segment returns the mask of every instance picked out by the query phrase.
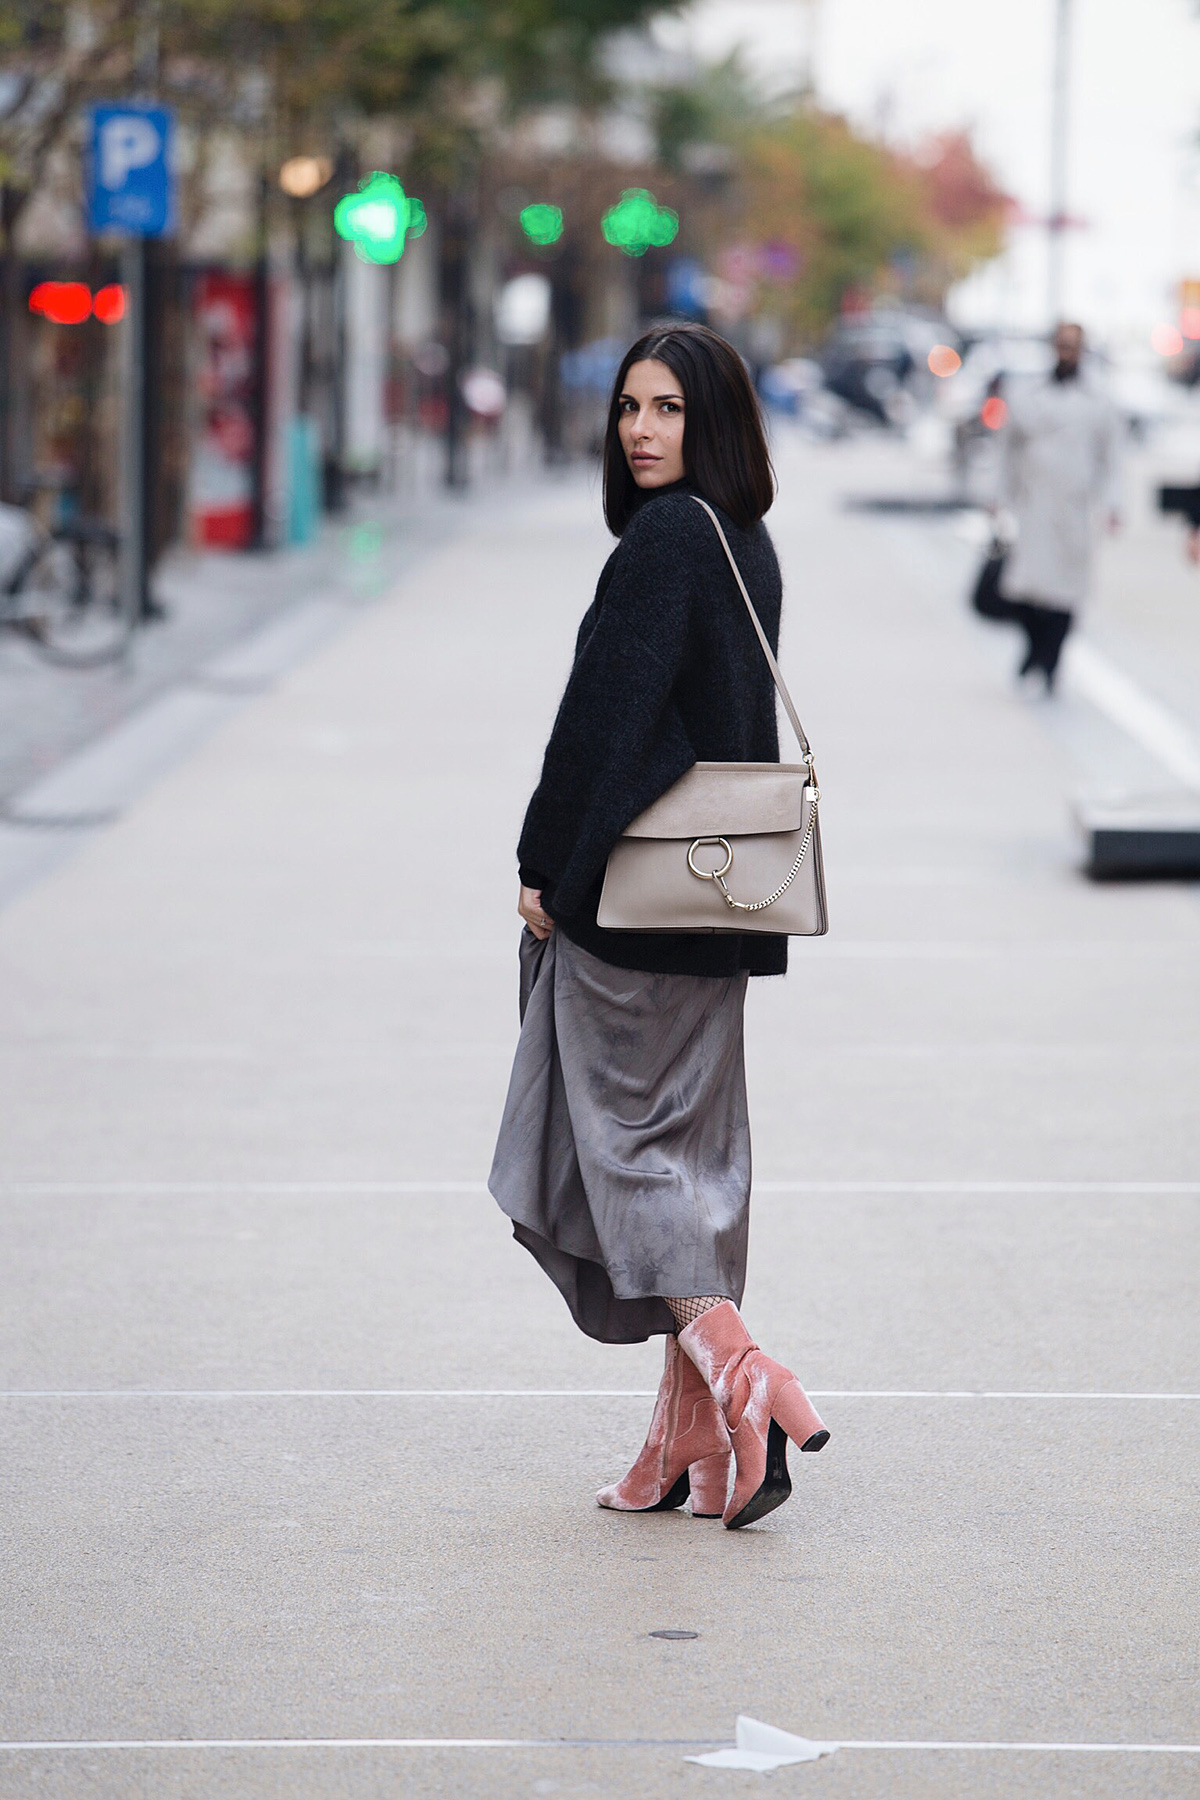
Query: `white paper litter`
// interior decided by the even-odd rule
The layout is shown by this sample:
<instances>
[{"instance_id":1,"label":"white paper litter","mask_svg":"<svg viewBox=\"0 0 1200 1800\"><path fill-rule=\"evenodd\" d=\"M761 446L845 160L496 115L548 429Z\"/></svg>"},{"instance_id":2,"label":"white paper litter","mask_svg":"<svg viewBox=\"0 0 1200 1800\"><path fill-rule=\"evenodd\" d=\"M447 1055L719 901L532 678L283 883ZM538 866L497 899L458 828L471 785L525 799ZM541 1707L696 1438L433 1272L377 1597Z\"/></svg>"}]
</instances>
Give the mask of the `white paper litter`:
<instances>
[{"instance_id":1,"label":"white paper litter","mask_svg":"<svg viewBox=\"0 0 1200 1800\"><path fill-rule=\"evenodd\" d=\"M684 1759L691 1762L713 1768L768 1772L784 1766L815 1760L838 1750L839 1744L808 1740L739 1714L736 1723L736 1747Z\"/></svg>"}]
</instances>

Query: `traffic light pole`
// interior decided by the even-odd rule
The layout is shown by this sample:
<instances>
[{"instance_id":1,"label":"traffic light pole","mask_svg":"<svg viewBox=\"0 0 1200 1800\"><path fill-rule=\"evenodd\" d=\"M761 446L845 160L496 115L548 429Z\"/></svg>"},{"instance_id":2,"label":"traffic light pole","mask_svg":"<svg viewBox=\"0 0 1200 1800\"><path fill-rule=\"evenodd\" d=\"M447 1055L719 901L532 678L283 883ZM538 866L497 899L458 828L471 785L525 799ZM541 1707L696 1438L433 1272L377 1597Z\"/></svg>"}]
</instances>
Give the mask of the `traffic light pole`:
<instances>
[{"instance_id":1,"label":"traffic light pole","mask_svg":"<svg viewBox=\"0 0 1200 1800\"><path fill-rule=\"evenodd\" d=\"M121 525L120 542L120 597L123 614L129 622L138 622L143 614L146 579L146 530L145 381L146 345L146 245L141 237L126 239L121 252L121 279L125 297L124 338L123 343L120 490Z\"/></svg>"},{"instance_id":2,"label":"traffic light pole","mask_svg":"<svg viewBox=\"0 0 1200 1800\"><path fill-rule=\"evenodd\" d=\"M18 304L19 272L12 239L17 209L13 192L7 184L0 182L0 362L0 501L12 504L19 503L15 448L17 435L14 414L14 356L15 324Z\"/></svg>"},{"instance_id":3,"label":"traffic light pole","mask_svg":"<svg viewBox=\"0 0 1200 1800\"><path fill-rule=\"evenodd\" d=\"M1063 305L1065 242L1068 225L1068 162L1071 29L1071 0L1055 0L1055 12L1050 155L1050 187L1048 220L1047 311L1051 329L1060 321Z\"/></svg>"},{"instance_id":4,"label":"traffic light pole","mask_svg":"<svg viewBox=\"0 0 1200 1800\"><path fill-rule=\"evenodd\" d=\"M268 515L269 459L268 425L270 330L270 291L268 221L269 185L266 174L264 170L259 175L254 276L254 337L251 406L253 435L252 496L253 514L252 547L259 550L271 547Z\"/></svg>"},{"instance_id":5,"label":"traffic light pole","mask_svg":"<svg viewBox=\"0 0 1200 1800\"><path fill-rule=\"evenodd\" d=\"M468 411L461 384L471 351L473 323L470 290L469 240L473 219L473 203L464 183L458 183L446 195L445 220L441 243L441 294L442 330L449 359L446 374L446 401L444 485L452 491L462 492L468 487Z\"/></svg>"},{"instance_id":6,"label":"traffic light pole","mask_svg":"<svg viewBox=\"0 0 1200 1800\"><path fill-rule=\"evenodd\" d=\"M325 510L333 514L341 513L347 505L347 487L345 461L347 395L346 288L346 259L350 248L337 231L336 218L330 221L331 264L330 269L330 409L328 417L329 431L324 460L323 501ZM356 180L357 162L354 153L344 144L338 147L333 178L339 189Z\"/></svg>"}]
</instances>

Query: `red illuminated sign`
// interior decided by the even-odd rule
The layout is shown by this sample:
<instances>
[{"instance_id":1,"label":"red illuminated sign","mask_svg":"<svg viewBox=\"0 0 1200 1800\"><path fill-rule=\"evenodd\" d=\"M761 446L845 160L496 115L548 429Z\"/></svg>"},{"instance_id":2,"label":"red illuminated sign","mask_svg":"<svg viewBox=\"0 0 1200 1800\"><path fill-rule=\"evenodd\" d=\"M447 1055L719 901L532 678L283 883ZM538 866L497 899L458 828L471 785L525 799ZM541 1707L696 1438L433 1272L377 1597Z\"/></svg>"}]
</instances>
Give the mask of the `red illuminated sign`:
<instances>
[{"instance_id":1,"label":"red illuminated sign","mask_svg":"<svg viewBox=\"0 0 1200 1800\"><path fill-rule=\"evenodd\" d=\"M28 309L53 323L65 325L81 324L93 315L103 324L115 324L123 317L125 309L124 289L118 284L109 284L98 289L94 296L86 283L75 281L58 281L48 280L37 283L29 294Z\"/></svg>"},{"instance_id":2,"label":"red illuminated sign","mask_svg":"<svg viewBox=\"0 0 1200 1800\"><path fill-rule=\"evenodd\" d=\"M65 324L78 324L87 319L92 312L92 295L86 284L72 281L42 281L35 286L29 296L29 309L54 323Z\"/></svg>"},{"instance_id":3,"label":"red illuminated sign","mask_svg":"<svg viewBox=\"0 0 1200 1800\"><path fill-rule=\"evenodd\" d=\"M95 316L102 324L115 324L123 318L125 311L125 296L123 287L118 284L109 284L97 290L93 297L92 308Z\"/></svg>"}]
</instances>

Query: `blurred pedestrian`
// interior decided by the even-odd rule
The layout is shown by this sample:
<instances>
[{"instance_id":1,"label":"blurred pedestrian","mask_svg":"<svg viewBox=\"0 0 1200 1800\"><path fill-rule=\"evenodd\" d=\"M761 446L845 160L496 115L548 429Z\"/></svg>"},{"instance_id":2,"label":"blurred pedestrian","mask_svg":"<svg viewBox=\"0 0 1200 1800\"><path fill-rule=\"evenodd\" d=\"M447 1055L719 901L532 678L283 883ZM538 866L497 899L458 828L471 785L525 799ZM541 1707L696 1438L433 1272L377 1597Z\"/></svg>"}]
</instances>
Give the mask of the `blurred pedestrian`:
<instances>
[{"instance_id":1,"label":"blurred pedestrian","mask_svg":"<svg viewBox=\"0 0 1200 1800\"><path fill-rule=\"evenodd\" d=\"M608 856L625 827L697 762L779 761L773 680L713 526L693 495L716 509L769 640L778 641L781 574L763 518L775 491L759 406L739 355L707 327L681 323L648 332L623 357L610 401L604 448L604 516L620 542L603 569L519 839L522 1029L489 1186L522 1242L560 1289L581 1331L600 1342L626 1343L666 1336L665 1368L646 1443L628 1475L596 1496L603 1507L650 1512L683 1505L739 1528L787 1499L786 1437L813 1451L829 1437L797 1380L755 1345L738 1312L745 1280L751 1157L743 1053L743 1009L748 977L785 972L787 937L758 933L616 932L599 927L596 914Z\"/></svg>"},{"instance_id":2,"label":"blurred pedestrian","mask_svg":"<svg viewBox=\"0 0 1200 1800\"><path fill-rule=\"evenodd\" d=\"M1064 321L1054 332L1055 365L1048 379L1011 397L1002 446L1001 505L1015 517L1017 537L999 573L999 594L1007 609L1003 615L1023 628L1028 643L1018 676L1040 675L1048 692L1053 689L1059 658L1077 609L1087 596L1098 526L1106 516L1109 530L1118 528L1119 422L1116 410L1082 367L1085 338L1081 325Z\"/></svg>"}]
</instances>

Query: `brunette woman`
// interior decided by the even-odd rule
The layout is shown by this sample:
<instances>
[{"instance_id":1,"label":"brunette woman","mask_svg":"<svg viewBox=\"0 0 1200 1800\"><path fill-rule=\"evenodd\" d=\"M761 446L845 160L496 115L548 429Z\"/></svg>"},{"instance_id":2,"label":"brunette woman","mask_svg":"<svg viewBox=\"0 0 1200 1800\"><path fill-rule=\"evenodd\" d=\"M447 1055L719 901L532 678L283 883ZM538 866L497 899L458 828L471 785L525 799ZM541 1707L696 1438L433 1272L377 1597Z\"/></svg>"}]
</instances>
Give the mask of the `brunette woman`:
<instances>
[{"instance_id":1,"label":"brunette woman","mask_svg":"<svg viewBox=\"0 0 1200 1800\"><path fill-rule=\"evenodd\" d=\"M581 1331L601 1341L626 1344L665 1334L666 1366L646 1443L628 1475L596 1496L603 1507L651 1512L683 1505L737 1529L773 1510L790 1494L785 1441L819 1451L829 1436L794 1375L759 1350L738 1313L745 1280L751 1167L743 1052L743 1010L748 976L784 973L788 940L767 934L611 932L596 923L606 858L626 826L696 762L778 761L773 681L713 525L693 495L716 509L768 637L778 643L782 583L763 517L774 497L774 480L757 401L739 355L720 337L698 324L670 324L642 336L624 356L611 397L604 452L604 516L618 539L578 633L575 658L519 841L522 1029L489 1186L517 1236L560 1289Z\"/></svg>"}]
</instances>

